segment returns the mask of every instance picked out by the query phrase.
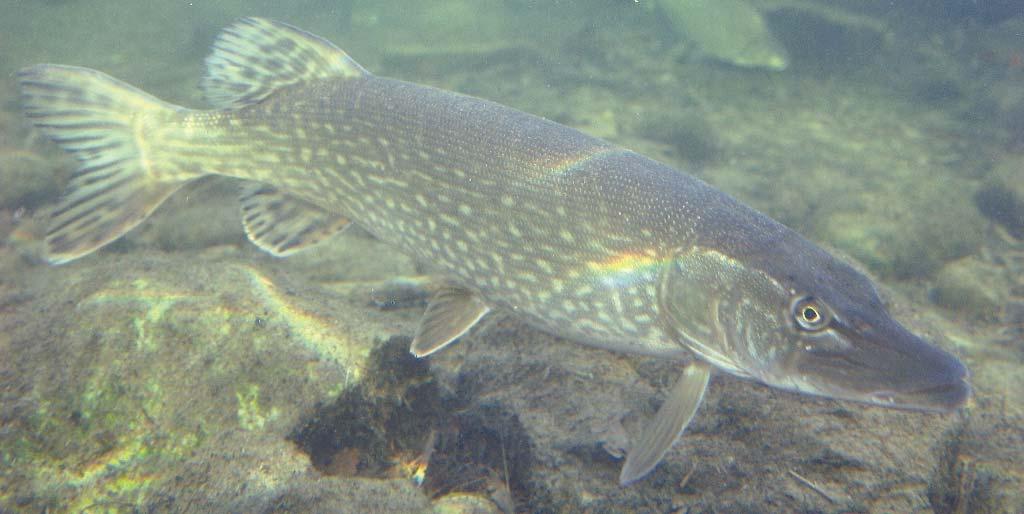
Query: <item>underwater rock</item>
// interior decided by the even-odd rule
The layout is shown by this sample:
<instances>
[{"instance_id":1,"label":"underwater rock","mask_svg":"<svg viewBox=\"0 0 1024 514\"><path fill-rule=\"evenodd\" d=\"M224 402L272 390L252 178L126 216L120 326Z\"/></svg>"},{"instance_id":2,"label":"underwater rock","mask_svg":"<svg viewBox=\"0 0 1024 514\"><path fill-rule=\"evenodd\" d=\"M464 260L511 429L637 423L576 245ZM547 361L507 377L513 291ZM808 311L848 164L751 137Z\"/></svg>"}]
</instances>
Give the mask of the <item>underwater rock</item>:
<instances>
[{"instance_id":1,"label":"underwater rock","mask_svg":"<svg viewBox=\"0 0 1024 514\"><path fill-rule=\"evenodd\" d=\"M1018 239L1024 239L1024 159L1016 158L1001 162L990 176L988 181L974 196L975 203L980 211L987 217L1001 226L1014 237Z\"/></svg>"},{"instance_id":2,"label":"underwater rock","mask_svg":"<svg viewBox=\"0 0 1024 514\"><path fill-rule=\"evenodd\" d=\"M1004 306L1010 297L1009 284L1003 268L983 261L973 256L948 263L940 270L936 278L936 282L931 292L931 298L938 305L990 322L998 320Z\"/></svg>"},{"instance_id":3,"label":"underwater rock","mask_svg":"<svg viewBox=\"0 0 1024 514\"><path fill-rule=\"evenodd\" d=\"M913 193L899 198L864 196L862 210L843 210L829 214L820 229L822 238L865 264L874 272L886 277L899 278L925 277L934 274L945 263L973 253L982 242L984 219L971 202L969 195L950 186L948 181L941 184L925 181L913 187Z\"/></svg>"},{"instance_id":4,"label":"underwater rock","mask_svg":"<svg viewBox=\"0 0 1024 514\"><path fill-rule=\"evenodd\" d=\"M433 502L433 510L434 514L512 514L510 513L504 513L494 502L489 499L476 494L454 493L439 498Z\"/></svg>"},{"instance_id":5,"label":"underwater rock","mask_svg":"<svg viewBox=\"0 0 1024 514\"><path fill-rule=\"evenodd\" d=\"M62 166L53 160L48 159L27 150L0 149L0 209L7 209L34 208L43 202L52 199L60 193L56 171Z\"/></svg>"},{"instance_id":6,"label":"underwater rock","mask_svg":"<svg viewBox=\"0 0 1024 514\"><path fill-rule=\"evenodd\" d=\"M5 306L0 322L0 392L7 395L0 405L0 459L23 465L0 467L0 510L5 510L16 497L37 509L84 511L88 507L141 503L158 506L183 491L175 489L175 477L209 467L242 466L236 474L204 482L211 490L192 492L198 497L208 494L216 501L218 487L250 490L264 501L281 491L264 484L269 481L289 490L302 490L295 474L309 465L272 456L299 452L286 436L318 402L329 401L363 381L372 349L402 324L403 313L388 312L387 323L361 300L354 304L327 293L292 294L311 287L247 263L155 255L148 257L107 252L71 266L26 268L35 295ZM234 463L226 456L259 453L250 461ZM223 506L202 512L240 511ZM268 445L267 438L276 438L280 444Z\"/></svg>"},{"instance_id":7,"label":"underwater rock","mask_svg":"<svg viewBox=\"0 0 1024 514\"><path fill-rule=\"evenodd\" d=\"M677 109L645 112L629 119L634 120L628 130L642 137L668 145L677 153L678 157L695 166L700 167L720 157L721 152L713 130L701 116L694 114L689 114Z\"/></svg>"},{"instance_id":8,"label":"underwater rock","mask_svg":"<svg viewBox=\"0 0 1024 514\"><path fill-rule=\"evenodd\" d=\"M411 0L394 0L386 2L359 1L354 3L351 12L351 29L357 33L376 34L386 31L388 44L371 49L385 52L389 57L403 58L431 56L459 56L464 61L468 57L527 50L543 55L563 38L574 33L585 24L584 10L570 2L563 3L553 2L542 5L517 6L515 2L499 0L449 0L426 2Z\"/></svg>"},{"instance_id":9,"label":"underwater rock","mask_svg":"<svg viewBox=\"0 0 1024 514\"><path fill-rule=\"evenodd\" d=\"M247 241L241 226L237 201L239 187L237 182L210 180L192 187L168 199L167 206L159 211L152 219L152 223L143 224L137 232L129 236L132 243L151 244L167 252L180 251L192 251L220 245L234 244L240 246Z\"/></svg>"}]
</instances>

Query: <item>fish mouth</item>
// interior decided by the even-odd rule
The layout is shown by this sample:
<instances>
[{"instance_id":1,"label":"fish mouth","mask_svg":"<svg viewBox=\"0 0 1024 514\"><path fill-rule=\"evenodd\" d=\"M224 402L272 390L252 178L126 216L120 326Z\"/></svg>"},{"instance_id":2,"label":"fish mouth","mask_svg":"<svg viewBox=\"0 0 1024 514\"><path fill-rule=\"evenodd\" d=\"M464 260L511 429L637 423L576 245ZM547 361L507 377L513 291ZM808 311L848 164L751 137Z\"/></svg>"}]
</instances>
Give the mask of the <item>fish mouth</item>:
<instances>
[{"instance_id":1,"label":"fish mouth","mask_svg":"<svg viewBox=\"0 0 1024 514\"><path fill-rule=\"evenodd\" d=\"M855 330L848 326L840 326L836 333L849 345L846 349L826 352L815 352L802 356L798 365L799 372L816 384L818 390L827 395L899 409L935 412L949 412L959 409L967 402L971 394L968 370L957 357L911 333L893 320L882 318L880 323Z\"/></svg>"},{"instance_id":2,"label":"fish mouth","mask_svg":"<svg viewBox=\"0 0 1024 514\"><path fill-rule=\"evenodd\" d=\"M957 410L965 405L970 397L972 389L965 375L955 380L945 383L931 385L917 389L902 392L886 391L877 391L869 395L873 403L911 410L916 410L938 412L949 412Z\"/></svg>"}]
</instances>

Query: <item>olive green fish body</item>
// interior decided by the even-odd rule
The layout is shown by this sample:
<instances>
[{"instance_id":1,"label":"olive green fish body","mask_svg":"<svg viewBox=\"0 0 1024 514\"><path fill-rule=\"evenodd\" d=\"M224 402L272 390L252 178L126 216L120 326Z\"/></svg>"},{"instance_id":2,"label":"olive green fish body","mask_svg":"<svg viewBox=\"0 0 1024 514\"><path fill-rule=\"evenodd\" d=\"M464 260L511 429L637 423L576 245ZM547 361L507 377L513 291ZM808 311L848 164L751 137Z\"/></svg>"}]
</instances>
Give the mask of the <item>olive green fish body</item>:
<instances>
[{"instance_id":1,"label":"olive green fish body","mask_svg":"<svg viewBox=\"0 0 1024 514\"><path fill-rule=\"evenodd\" d=\"M190 113L183 122L193 137L160 147L160 158L200 173L214 172L268 183L324 209L349 218L378 237L443 270L454 282L478 292L488 302L512 311L547 330L578 339L643 352L678 352L682 349L659 331L657 324L656 282L660 269L677 247L698 241L696 230L702 217L730 226L741 216L756 222L738 224L756 230L781 227L700 181L651 160L559 124L488 101L400 81L369 76L355 79L330 79L285 90L260 104L238 110Z\"/></svg>"},{"instance_id":2,"label":"olive green fish body","mask_svg":"<svg viewBox=\"0 0 1024 514\"><path fill-rule=\"evenodd\" d=\"M202 86L216 110L200 111L173 106L92 69L40 64L18 73L26 117L80 162L54 212L46 241L50 261L58 264L77 259L113 241L138 224L185 183L213 173L245 180L240 198L244 230L254 244L276 256L285 256L322 241L355 222L376 237L436 268L446 281L430 300L409 349L424 357L455 341L492 310L499 309L544 330L588 344L671 359L694 356L643 435L634 440L619 478L625 484L652 470L695 414L715 368L783 389L886 406L941 411L956 409L970 396L966 370L956 358L909 332L889 315L868 278L789 229L693 177L570 128L495 103L429 87L373 76L327 41L282 23L247 17L224 31L216 42Z\"/></svg>"}]
</instances>

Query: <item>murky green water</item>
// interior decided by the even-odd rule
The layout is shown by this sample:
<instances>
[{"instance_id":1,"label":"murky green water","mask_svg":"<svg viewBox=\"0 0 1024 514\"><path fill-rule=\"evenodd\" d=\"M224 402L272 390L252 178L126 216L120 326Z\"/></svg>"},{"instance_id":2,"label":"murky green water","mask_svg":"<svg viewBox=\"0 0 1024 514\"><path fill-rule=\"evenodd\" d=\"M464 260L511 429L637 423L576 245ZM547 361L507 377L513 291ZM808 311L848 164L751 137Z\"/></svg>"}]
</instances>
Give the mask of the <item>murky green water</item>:
<instances>
[{"instance_id":1,"label":"murky green water","mask_svg":"<svg viewBox=\"0 0 1024 514\"><path fill-rule=\"evenodd\" d=\"M1019 512L1024 510L1024 372L1024 19L1014 2L852 2L801 0L600 0L593 2L506 0L238 2L10 1L0 5L0 209L0 512ZM494 100L609 140L699 177L854 262L874 277L891 312L908 328L961 358L970 371L974 398L955 414L918 413L795 395L718 373L687 432L650 476L628 488L617 485L622 449L635 439L677 377L679 364L580 346L528 327L511 315L492 315L460 342L422 361L406 352L424 307L431 264L415 261L357 228L286 260L269 257L247 241L237 210L238 181L208 178L187 186L123 239L67 265L51 266L45 261L45 228L76 163L23 119L14 73L27 65L49 62L97 68L175 104L207 109L197 83L217 32L242 15L283 20L333 41L371 72Z\"/></svg>"}]
</instances>

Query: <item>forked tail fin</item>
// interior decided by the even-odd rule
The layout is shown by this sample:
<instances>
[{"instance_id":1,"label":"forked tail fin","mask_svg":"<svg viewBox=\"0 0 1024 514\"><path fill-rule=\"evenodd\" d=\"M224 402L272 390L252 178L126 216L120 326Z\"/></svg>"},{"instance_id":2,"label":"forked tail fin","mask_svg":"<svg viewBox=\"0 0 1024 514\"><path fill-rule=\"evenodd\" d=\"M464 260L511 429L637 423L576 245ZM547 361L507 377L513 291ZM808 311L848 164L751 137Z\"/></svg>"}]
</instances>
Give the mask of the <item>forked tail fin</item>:
<instances>
[{"instance_id":1,"label":"forked tail fin","mask_svg":"<svg viewBox=\"0 0 1024 514\"><path fill-rule=\"evenodd\" d=\"M53 214L46 238L49 262L57 264L67 262L85 255L116 239L145 219L171 194L198 175L161 167L161 163L149 160L147 149L157 141L160 127L182 116L185 109L174 106L100 72L80 67L43 64L21 70L18 74L25 114L40 131L77 159L80 163L70 180L65 193Z\"/></svg>"}]
</instances>

